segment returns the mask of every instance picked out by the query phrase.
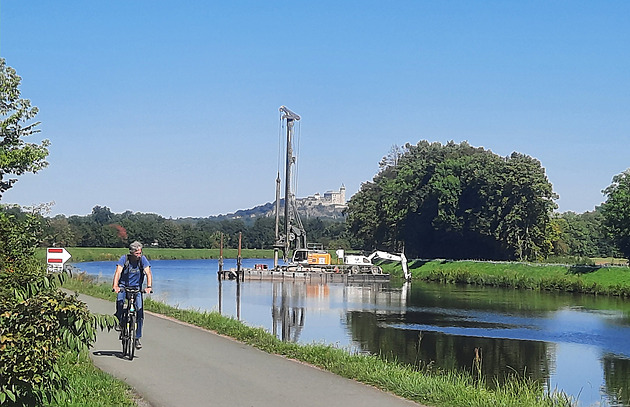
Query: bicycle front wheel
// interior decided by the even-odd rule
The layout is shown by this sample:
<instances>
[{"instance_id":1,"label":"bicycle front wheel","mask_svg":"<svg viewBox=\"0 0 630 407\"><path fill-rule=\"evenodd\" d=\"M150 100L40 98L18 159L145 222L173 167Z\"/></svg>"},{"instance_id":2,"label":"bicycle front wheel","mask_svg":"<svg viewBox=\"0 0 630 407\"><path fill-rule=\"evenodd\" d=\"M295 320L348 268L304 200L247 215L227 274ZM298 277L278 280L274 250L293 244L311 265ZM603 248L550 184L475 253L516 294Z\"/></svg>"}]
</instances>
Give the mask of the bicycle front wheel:
<instances>
[{"instance_id":1,"label":"bicycle front wheel","mask_svg":"<svg viewBox=\"0 0 630 407\"><path fill-rule=\"evenodd\" d=\"M135 352L136 336L136 315L135 313L130 315L129 320L129 338L128 343L129 351L128 356L129 354L129 360L133 360Z\"/></svg>"},{"instance_id":2,"label":"bicycle front wheel","mask_svg":"<svg viewBox=\"0 0 630 407\"><path fill-rule=\"evenodd\" d=\"M127 356L130 349L130 343L129 326L128 322L125 322L122 326L121 339L122 345L122 349L123 357Z\"/></svg>"}]
</instances>

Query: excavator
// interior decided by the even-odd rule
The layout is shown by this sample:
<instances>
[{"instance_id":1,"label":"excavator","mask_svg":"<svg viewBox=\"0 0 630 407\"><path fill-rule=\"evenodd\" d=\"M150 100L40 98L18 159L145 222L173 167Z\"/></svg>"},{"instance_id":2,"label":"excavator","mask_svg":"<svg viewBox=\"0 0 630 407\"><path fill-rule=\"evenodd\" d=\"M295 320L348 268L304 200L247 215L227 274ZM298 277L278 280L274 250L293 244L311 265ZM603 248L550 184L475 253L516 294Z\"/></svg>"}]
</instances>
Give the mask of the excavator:
<instances>
[{"instance_id":1,"label":"excavator","mask_svg":"<svg viewBox=\"0 0 630 407\"><path fill-rule=\"evenodd\" d=\"M352 254L345 254L344 250L340 249L336 253L338 257L343 259L345 265L350 267L355 266L363 267L368 266L372 266L374 265L373 261L377 259L400 262L404 273L404 277L406 281L411 281L411 273L409 272L407 259L404 253L393 254L383 251L375 251L368 256Z\"/></svg>"}]
</instances>

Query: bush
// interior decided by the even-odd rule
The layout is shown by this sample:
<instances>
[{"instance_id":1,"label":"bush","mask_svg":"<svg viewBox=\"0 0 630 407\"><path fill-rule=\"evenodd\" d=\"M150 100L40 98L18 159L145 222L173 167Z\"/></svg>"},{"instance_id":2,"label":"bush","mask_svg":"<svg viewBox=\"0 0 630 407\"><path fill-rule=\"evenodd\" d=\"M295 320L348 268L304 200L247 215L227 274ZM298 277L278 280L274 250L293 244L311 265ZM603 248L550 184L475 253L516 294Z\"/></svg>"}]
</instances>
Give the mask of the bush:
<instances>
[{"instance_id":1,"label":"bush","mask_svg":"<svg viewBox=\"0 0 630 407\"><path fill-rule=\"evenodd\" d=\"M35 259L33 253L42 229L42 217L35 213L15 213L6 211L0 206L0 276L0 405L33 406L50 402L64 387L65 383L58 366L59 358L63 350L68 349L77 353L86 349L96 338L96 329L114 325L114 316L95 316L90 314L85 303L79 301L76 295L68 295L58 289L66 275L47 273L45 265Z\"/></svg>"}]
</instances>

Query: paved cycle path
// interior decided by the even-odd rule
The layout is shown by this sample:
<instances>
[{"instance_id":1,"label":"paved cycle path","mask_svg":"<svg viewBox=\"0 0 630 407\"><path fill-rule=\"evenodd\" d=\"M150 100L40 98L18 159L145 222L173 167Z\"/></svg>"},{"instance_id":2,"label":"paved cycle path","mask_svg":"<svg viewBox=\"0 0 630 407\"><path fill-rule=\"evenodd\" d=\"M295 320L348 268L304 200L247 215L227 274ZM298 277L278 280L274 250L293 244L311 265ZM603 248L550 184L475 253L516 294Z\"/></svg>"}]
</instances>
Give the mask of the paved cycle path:
<instances>
[{"instance_id":1,"label":"paved cycle path","mask_svg":"<svg viewBox=\"0 0 630 407\"><path fill-rule=\"evenodd\" d=\"M283 357L272 355L226 337L156 314L145 312L145 322L142 342L143 348L137 351L134 361L121 358L121 345L116 331L103 331L98 333L96 342L90 352L96 366L128 383L153 407L203 406L266 407L298 406L397 407L420 406L415 403L381 391L377 389ZM111 314L115 308L114 303L80 294L80 299L87 303L92 313Z\"/></svg>"}]
</instances>

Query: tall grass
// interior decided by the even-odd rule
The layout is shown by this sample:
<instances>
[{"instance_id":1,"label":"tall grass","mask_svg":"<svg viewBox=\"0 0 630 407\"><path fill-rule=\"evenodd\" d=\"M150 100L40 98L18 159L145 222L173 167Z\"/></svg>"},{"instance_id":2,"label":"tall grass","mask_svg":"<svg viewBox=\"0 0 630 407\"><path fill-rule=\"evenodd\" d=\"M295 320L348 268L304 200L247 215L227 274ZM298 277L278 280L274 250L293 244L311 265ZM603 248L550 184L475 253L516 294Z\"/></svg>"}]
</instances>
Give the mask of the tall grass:
<instances>
[{"instance_id":1,"label":"tall grass","mask_svg":"<svg viewBox=\"0 0 630 407\"><path fill-rule=\"evenodd\" d=\"M341 376L368 384L417 402L437 406L463 407L490 406L523 407L574 406L569 397L562 393L546 394L541 384L524 378L513 378L505 384L489 387L481 380L475 379L469 372L439 371L428 368L420 368L384 360L376 355L353 354L346 350L324 344L301 345L282 341L262 328L250 327L232 318L225 317L215 312L204 312L180 309L147 298L144 305L147 310L169 316L233 338L267 352L285 356L325 369ZM85 280L71 279L66 284L66 288L83 292L102 298L114 300L108 284L94 285Z\"/></svg>"},{"instance_id":2,"label":"tall grass","mask_svg":"<svg viewBox=\"0 0 630 407\"><path fill-rule=\"evenodd\" d=\"M521 289L557 291L603 295L611 295L625 297L630 297L630 268L624 267L602 267L582 265L553 265L541 264L460 261L431 260L433 261L413 261L410 265L412 279L453 284L470 284ZM399 265L383 264L384 270L398 276L403 276Z\"/></svg>"},{"instance_id":3,"label":"tall grass","mask_svg":"<svg viewBox=\"0 0 630 407\"><path fill-rule=\"evenodd\" d=\"M59 392L57 400L48 405L54 407L106 406L136 406L135 400L137 397L130 386L95 367L86 352L82 352L79 356L68 351L62 356L60 366L61 373L67 379L67 392Z\"/></svg>"}]
</instances>

